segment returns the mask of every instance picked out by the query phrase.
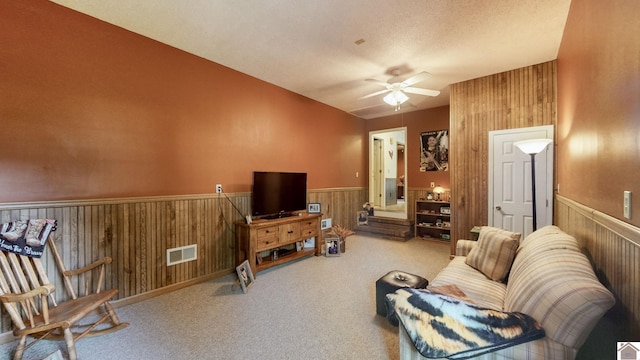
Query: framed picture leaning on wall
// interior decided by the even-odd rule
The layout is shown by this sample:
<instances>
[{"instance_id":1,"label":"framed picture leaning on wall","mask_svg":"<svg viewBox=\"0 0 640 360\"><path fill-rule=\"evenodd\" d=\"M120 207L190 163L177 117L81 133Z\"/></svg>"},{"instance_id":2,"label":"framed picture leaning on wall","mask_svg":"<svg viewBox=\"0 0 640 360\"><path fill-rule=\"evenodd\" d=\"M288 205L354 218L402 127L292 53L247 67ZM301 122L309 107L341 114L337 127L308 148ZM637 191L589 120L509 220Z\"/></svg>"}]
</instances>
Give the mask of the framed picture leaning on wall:
<instances>
[{"instance_id":1,"label":"framed picture leaning on wall","mask_svg":"<svg viewBox=\"0 0 640 360\"><path fill-rule=\"evenodd\" d=\"M238 277L243 293L247 293L249 288L254 282L254 277L248 260L246 260L236 268L236 270Z\"/></svg>"},{"instance_id":2,"label":"framed picture leaning on wall","mask_svg":"<svg viewBox=\"0 0 640 360\"><path fill-rule=\"evenodd\" d=\"M360 225L367 225L368 223L368 217L369 215L367 211L358 211L357 220L357 224Z\"/></svg>"}]
</instances>

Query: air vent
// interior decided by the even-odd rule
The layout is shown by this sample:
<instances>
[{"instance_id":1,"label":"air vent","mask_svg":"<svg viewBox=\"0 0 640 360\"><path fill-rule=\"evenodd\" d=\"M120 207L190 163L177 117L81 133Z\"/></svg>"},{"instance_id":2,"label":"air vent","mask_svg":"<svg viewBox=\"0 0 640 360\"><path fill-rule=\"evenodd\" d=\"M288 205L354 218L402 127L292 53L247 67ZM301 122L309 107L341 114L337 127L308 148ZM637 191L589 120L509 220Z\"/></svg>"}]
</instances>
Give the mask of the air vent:
<instances>
[{"instance_id":1,"label":"air vent","mask_svg":"<svg viewBox=\"0 0 640 360\"><path fill-rule=\"evenodd\" d=\"M169 249L167 249L167 266L170 266L198 259L197 258L197 244L191 245Z\"/></svg>"}]
</instances>

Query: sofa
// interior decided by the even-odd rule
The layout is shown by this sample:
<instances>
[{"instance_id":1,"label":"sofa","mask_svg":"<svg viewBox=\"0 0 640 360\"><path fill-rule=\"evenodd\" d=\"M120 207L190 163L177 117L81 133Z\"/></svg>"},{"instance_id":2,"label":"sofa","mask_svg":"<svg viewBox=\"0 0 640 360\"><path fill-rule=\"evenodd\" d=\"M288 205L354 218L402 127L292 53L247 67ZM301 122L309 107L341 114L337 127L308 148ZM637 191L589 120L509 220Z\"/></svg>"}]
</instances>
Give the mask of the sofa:
<instances>
[{"instance_id":1,"label":"sofa","mask_svg":"<svg viewBox=\"0 0 640 360\"><path fill-rule=\"evenodd\" d=\"M595 275L591 263L582 251L576 239L554 226L546 226L520 240L520 234L485 226L480 229L480 234L477 241L459 240L456 245L456 255L450 262L431 282L427 290L453 288L457 290L447 295L472 304L479 308L494 310L498 313L523 314L536 322L543 329L538 339L524 341L473 357L480 359L574 359L579 349L602 316L615 304L615 298L599 281ZM399 325L400 359L425 359L417 349L415 335L410 335L403 324ZM426 339L432 337L433 332L418 329Z\"/></svg>"}]
</instances>

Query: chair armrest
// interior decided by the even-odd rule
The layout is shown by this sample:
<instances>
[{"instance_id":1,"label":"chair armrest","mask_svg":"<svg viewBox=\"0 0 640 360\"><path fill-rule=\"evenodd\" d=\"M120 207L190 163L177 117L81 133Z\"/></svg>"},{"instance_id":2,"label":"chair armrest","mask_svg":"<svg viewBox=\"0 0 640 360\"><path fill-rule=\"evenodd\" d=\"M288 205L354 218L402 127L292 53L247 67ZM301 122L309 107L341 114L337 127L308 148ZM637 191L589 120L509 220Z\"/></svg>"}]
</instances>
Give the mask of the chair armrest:
<instances>
[{"instance_id":1,"label":"chair armrest","mask_svg":"<svg viewBox=\"0 0 640 360\"><path fill-rule=\"evenodd\" d=\"M0 295L0 301L3 303L8 303L21 302L32 298L36 296L44 295L47 296L54 292L55 286L50 284L46 284L24 293L16 294L11 293Z\"/></svg>"},{"instance_id":2,"label":"chair armrest","mask_svg":"<svg viewBox=\"0 0 640 360\"><path fill-rule=\"evenodd\" d=\"M77 298L79 296L77 295L84 296L95 293L100 293L104 287L106 265L112 263L112 257L105 257L90 264L78 269L72 270L66 270L62 271L66 289L73 299ZM84 289L81 294L75 295L77 294L71 279L71 276L75 276L77 275L81 275L78 281L84 281ZM64 268L61 259L59 261L59 267ZM92 271L96 269L96 273Z\"/></svg>"},{"instance_id":3,"label":"chair armrest","mask_svg":"<svg viewBox=\"0 0 640 360\"><path fill-rule=\"evenodd\" d=\"M79 269L71 270L67 270L63 272L64 277L65 276L72 276L82 274L86 272L90 271L100 266L113 263L112 262L112 258L110 257L105 257L94 262Z\"/></svg>"},{"instance_id":4,"label":"chair armrest","mask_svg":"<svg viewBox=\"0 0 640 360\"><path fill-rule=\"evenodd\" d=\"M467 240L461 239L457 241L456 246L456 256L467 256L472 249L476 244L478 242L471 240Z\"/></svg>"}]
</instances>

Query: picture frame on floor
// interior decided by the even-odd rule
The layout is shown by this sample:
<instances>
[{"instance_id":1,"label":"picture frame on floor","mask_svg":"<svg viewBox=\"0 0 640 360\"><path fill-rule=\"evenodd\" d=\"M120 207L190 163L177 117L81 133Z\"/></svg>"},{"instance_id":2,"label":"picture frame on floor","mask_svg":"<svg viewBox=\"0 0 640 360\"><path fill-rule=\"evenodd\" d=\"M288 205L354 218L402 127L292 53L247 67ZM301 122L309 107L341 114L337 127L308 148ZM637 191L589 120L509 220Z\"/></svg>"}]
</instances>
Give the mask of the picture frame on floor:
<instances>
[{"instance_id":1,"label":"picture frame on floor","mask_svg":"<svg viewBox=\"0 0 640 360\"><path fill-rule=\"evenodd\" d=\"M367 225L368 223L368 218L369 214L368 211L358 211L357 222L358 225Z\"/></svg>"},{"instance_id":2,"label":"picture frame on floor","mask_svg":"<svg viewBox=\"0 0 640 360\"><path fill-rule=\"evenodd\" d=\"M255 280L248 260L246 260L242 263L236 267L236 270L238 277L243 293L247 293L250 286L252 286Z\"/></svg>"},{"instance_id":3,"label":"picture frame on floor","mask_svg":"<svg viewBox=\"0 0 640 360\"><path fill-rule=\"evenodd\" d=\"M336 237L337 238L325 238L325 256L327 257L331 257L340 256L340 239Z\"/></svg>"}]
</instances>

